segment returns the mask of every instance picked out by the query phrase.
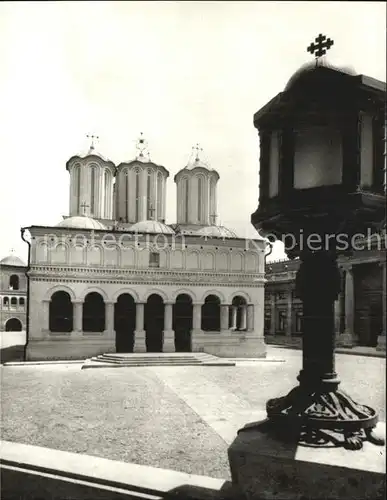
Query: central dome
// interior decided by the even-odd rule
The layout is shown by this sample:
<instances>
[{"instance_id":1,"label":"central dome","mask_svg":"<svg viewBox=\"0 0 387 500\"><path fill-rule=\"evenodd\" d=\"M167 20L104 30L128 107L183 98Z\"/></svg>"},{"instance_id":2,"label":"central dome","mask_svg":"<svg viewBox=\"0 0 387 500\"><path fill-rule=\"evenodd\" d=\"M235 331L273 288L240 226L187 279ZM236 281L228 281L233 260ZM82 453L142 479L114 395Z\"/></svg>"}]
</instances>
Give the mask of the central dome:
<instances>
[{"instance_id":1,"label":"central dome","mask_svg":"<svg viewBox=\"0 0 387 500\"><path fill-rule=\"evenodd\" d=\"M105 230L107 229L103 224L96 220L86 216L75 216L69 217L58 223L55 227L86 229Z\"/></svg>"},{"instance_id":2,"label":"central dome","mask_svg":"<svg viewBox=\"0 0 387 500\"><path fill-rule=\"evenodd\" d=\"M234 232L227 228L223 226L219 226L213 225L212 226L208 226L204 227L196 232L195 235L212 238L212 237L219 238L238 238L238 236Z\"/></svg>"},{"instance_id":3,"label":"central dome","mask_svg":"<svg viewBox=\"0 0 387 500\"><path fill-rule=\"evenodd\" d=\"M145 233L173 234L175 234L172 228L158 221L154 220L143 220L145 221L140 221L132 225L129 229L130 232Z\"/></svg>"}]
</instances>

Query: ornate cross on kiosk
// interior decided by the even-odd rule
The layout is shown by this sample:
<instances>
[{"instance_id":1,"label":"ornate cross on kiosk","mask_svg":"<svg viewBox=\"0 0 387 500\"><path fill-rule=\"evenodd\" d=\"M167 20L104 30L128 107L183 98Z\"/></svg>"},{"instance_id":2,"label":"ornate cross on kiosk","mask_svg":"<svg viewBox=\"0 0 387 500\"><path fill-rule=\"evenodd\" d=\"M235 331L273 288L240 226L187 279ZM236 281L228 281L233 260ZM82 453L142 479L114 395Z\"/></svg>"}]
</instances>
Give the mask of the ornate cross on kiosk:
<instances>
[{"instance_id":1,"label":"ornate cross on kiosk","mask_svg":"<svg viewBox=\"0 0 387 500\"><path fill-rule=\"evenodd\" d=\"M94 150L95 146L94 145L94 140L99 140L99 136L93 135L87 135L87 138L92 140L91 141L90 150Z\"/></svg>"},{"instance_id":2,"label":"ornate cross on kiosk","mask_svg":"<svg viewBox=\"0 0 387 500\"><path fill-rule=\"evenodd\" d=\"M83 212L83 215L86 215L86 208L90 208L89 207L88 203L87 205L86 202L83 202L80 206Z\"/></svg>"},{"instance_id":3,"label":"ornate cross on kiosk","mask_svg":"<svg viewBox=\"0 0 387 500\"><path fill-rule=\"evenodd\" d=\"M317 63L319 58L326 54L327 50L328 50L334 45L334 41L329 38L328 39L325 35L319 34L315 39L316 43L312 42L307 48L307 52L309 52L315 56L316 60L316 65Z\"/></svg>"}]
</instances>

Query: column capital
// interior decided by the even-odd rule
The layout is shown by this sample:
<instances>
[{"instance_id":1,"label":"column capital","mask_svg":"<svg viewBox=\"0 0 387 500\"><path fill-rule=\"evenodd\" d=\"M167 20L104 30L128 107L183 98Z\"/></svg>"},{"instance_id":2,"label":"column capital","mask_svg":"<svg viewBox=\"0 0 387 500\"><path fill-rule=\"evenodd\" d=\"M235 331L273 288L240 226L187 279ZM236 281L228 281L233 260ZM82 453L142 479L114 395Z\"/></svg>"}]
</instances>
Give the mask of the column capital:
<instances>
[{"instance_id":1,"label":"column capital","mask_svg":"<svg viewBox=\"0 0 387 500\"><path fill-rule=\"evenodd\" d=\"M205 303L197 301L193 301L192 304L194 306L201 306Z\"/></svg>"},{"instance_id":2,"label":"column capital","mask_svg":"<svg viewBox=\"0 0 387 500\"><path fill-rule=\"evenodd\" d=\"M74 304L83 304L84 302L84 300L82 299L73 299L72 302Z\"/></svg>"},{"instance_id":3,"label":"column capital","mask_svg":"<svg viewBox=\"0 0 387 500\"><path fill-rule=\"evenodd\" d=\"M168 300L170 301L164 301L164 304L165 306L170 305L174 305L175 303L175 301Z\"/></svg>"},{"instance_id":4,"label":"column capital","mask_svg":"<svg viewBox=\"0 0 387 500\"><path fill-rule=\"evenodd\" d=\"M105 305L114 305L115 303L115 301L111 300L107 300L106 302L105 300Z\"/></svg>"}]
</instances>

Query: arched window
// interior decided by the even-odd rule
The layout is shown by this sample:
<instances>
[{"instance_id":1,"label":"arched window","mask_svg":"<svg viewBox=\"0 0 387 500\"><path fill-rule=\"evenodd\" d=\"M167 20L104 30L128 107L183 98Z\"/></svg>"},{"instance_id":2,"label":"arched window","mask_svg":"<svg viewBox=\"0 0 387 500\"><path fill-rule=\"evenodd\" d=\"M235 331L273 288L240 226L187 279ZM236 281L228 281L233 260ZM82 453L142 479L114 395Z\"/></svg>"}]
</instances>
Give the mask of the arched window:
<instances>
[{"instance_id":1,"label":"arched window","mask_svg":"<svg viewBox=\"0 0 387 500\"><path fill-rule=\"evenodd\" d=\"M109 218L110 216L109 212L110 204L110 200L111 194L110 189L111 191L110 182L110 173L106 170L105 169L104 176L104 214L105 218Z\"/></svg>"},{"instance_id":2,"label":"arched window","mask_svg":"<svg viewBox=\"0 0 387 500\"><path fill-rule=\"evenodd\" d=\"M12 297L11 300L11 307L13 307L17 306L17 299L16 297Z\"/></svg>"},{"instance_id":3,"label":"arched window","mask_svg":"<svg viewBox=\"0 0 387 500\"><path fill-rule=\"evenodd\" d=\"M93 166L90 173L91 177L90 182L90 205L91 215L95 215L95 208L96 188L96 170Z\"/></svg>"},{"instance_id":4,"label":"arched window","mask_svg":"<svg viewBox=\"0 0 387 500\"><path fill-rule=\"evenodd\" d=\"M20 283L19 282L19 277L16 275L11 275L10 277L9 284L9 288L12 290L19 290Z\"/></svg>"},{"instance_id":5,"label":"arched window","mask_svg":"<svg viewBox=\"0 0 387 500\"><path fill-rule=\"evenodd\" d=\"M19 300L19 304L20 306L24 306L25 304L25 300L22 296Z\"/></svg>"},{"instance_id":6,"label":"arched window","mask_svg":"<svg viewBox=\"0 0 387 500\"><path fill-rule=\"evenodd\" d=\"M146 206L147 214L146 218L151 219L153 214L152 215L151 208L153 208L151 205L151 174L152 172L149 168L147 171L147 201Z\"/></svg>"},{"instance_id":7,"label":"arched window","mask_svg":"<svg viewBox=\"0 0 387 500\"><path fill-rule=\"evenodd\" d=\"M202 193L203 187L203 179L200 175L198 178L198 199L197 214L198 222L201 222L202 205L203 201Z\"/></svg>"},{"instance_id":8,"label":"arched window","mask_svg":"<svg viewBox=\"0 0 387 500\"><path fill-rule=\"evenodd\" d=\"M50 301L49 306L49 330L52 332L59 332L64 333L73 331L73 305L70 296L67 292L63 291L58 291L53 294Z\"/></svg>"},{"instance_id":9,"label":"arched window","mask_svg":"<svg viewBox=\"0 0 387 500\"><path fill-rule=\"evenodd\" d=\"M246 300L240 296L235 296L232 301L232 306L230 309L231 314L230 323L232 328L237 331L245 330L247 326L247 307Z\"/></svg>"},{"instance_id":10,"label":"arched window","mask_svg":"<svg viewBox=\"0 0 387 500\"><path fill-rule=\"evenodd\" d=\"M7 307L9 306L9 299L8 297L4 297L3 301L3 305Z\"/></svg>"},{"instance_id":11,"label":"arched window","mask_svg":"<svg viewBox=\"0 0 387 500\"><path fill-rule=\"evenodd\" d=\"M157 208L156 206L157 212L157 219L161 219L163 217L162 208L162 184L163 180L161 172L158 173L157 182Z\"/></svg>"},{"instance_id":12,"label":"arched window","mask_svg":"<svg viewBox=\"0 0 387 500\"><path fill-rule=\"evenodd\" d=\"M99 293L95 292L90 292L86 297L83 306L83 332L103 332L105 329L105 304L103 298Z\"/></svg>"},{"instance_id":13,"label":"arched window","mask_svg":"<svg viewBox=\"0 0 387 500\"><path fill-rule=\"evenodd\" d=\"M128 222L129 220L129 174L128 170L125 170L124 173L125 182L124 183L124 198L125 216L125 221Z\"/></svg>"},{"instance_id":14,"label":"arched window","mask_svg":"<svg viewBox=\"0 0 387 500\"><path fill-rule=\"evenodd\" d=\"M183 182L184 198L184 219L187 224L189 220L189 179L187 178L185 178Z\"/></svg>"},{"instance_id":15,"label":"arched window","mask_svg":"<svg viewBox=\"0 0 387 500\"><path fill-rule=\"evenodd\" d=\"M74 198L76 201L76 211L79 212L81 208L80 205L80 168L80 166L73 167L73 192Z\"/></svg>"},{"instance_id":16,"label":"arched window","mask_svg":"<svg viewBox=\"0 0 387 500\"><path fill-rule=\"evenodd\" d=\"M140 209L139 211L140 203L140 174L139 170L136 170L135 173L135 222L139 221L139 217Z\"/></svg>"},{"instance_id":17,"label":"arched window","mask_svg":"<svg viewBox=\"0 0 387 500\"><path fill-rule=\"evenodd\" d=\"M206 296L205 302L202 306L202 331L220 331L220 300L217 296L213 295Z\"/></svg>"}]
</instances>

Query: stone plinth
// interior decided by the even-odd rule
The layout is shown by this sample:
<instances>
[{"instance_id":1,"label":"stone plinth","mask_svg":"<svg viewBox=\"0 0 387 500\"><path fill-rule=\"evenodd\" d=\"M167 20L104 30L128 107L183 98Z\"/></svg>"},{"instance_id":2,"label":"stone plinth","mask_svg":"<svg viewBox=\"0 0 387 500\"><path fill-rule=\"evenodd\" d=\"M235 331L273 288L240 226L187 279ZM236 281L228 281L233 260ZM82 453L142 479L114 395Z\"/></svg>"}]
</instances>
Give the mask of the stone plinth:
<instances>
[{"instance_id":1,"label":"stone plinth","mask_svg":"<svg viewBox=\"0 0 387 500\"><path fill-rule=\"evenodd\" d=\"M228 453L233 484L245 495L246 500L308 500L331 499L350 500L381 499L385 497L385 447L378 446L365 442L362 450L351 451L340 447L312 448L293 443L280 441L262 430L264 425L260 424L260 430L249 430L240 433L230 447ZM385 424L379 423L377 430L380 436L385 435Z\"/></svg>"}]
</instances>

